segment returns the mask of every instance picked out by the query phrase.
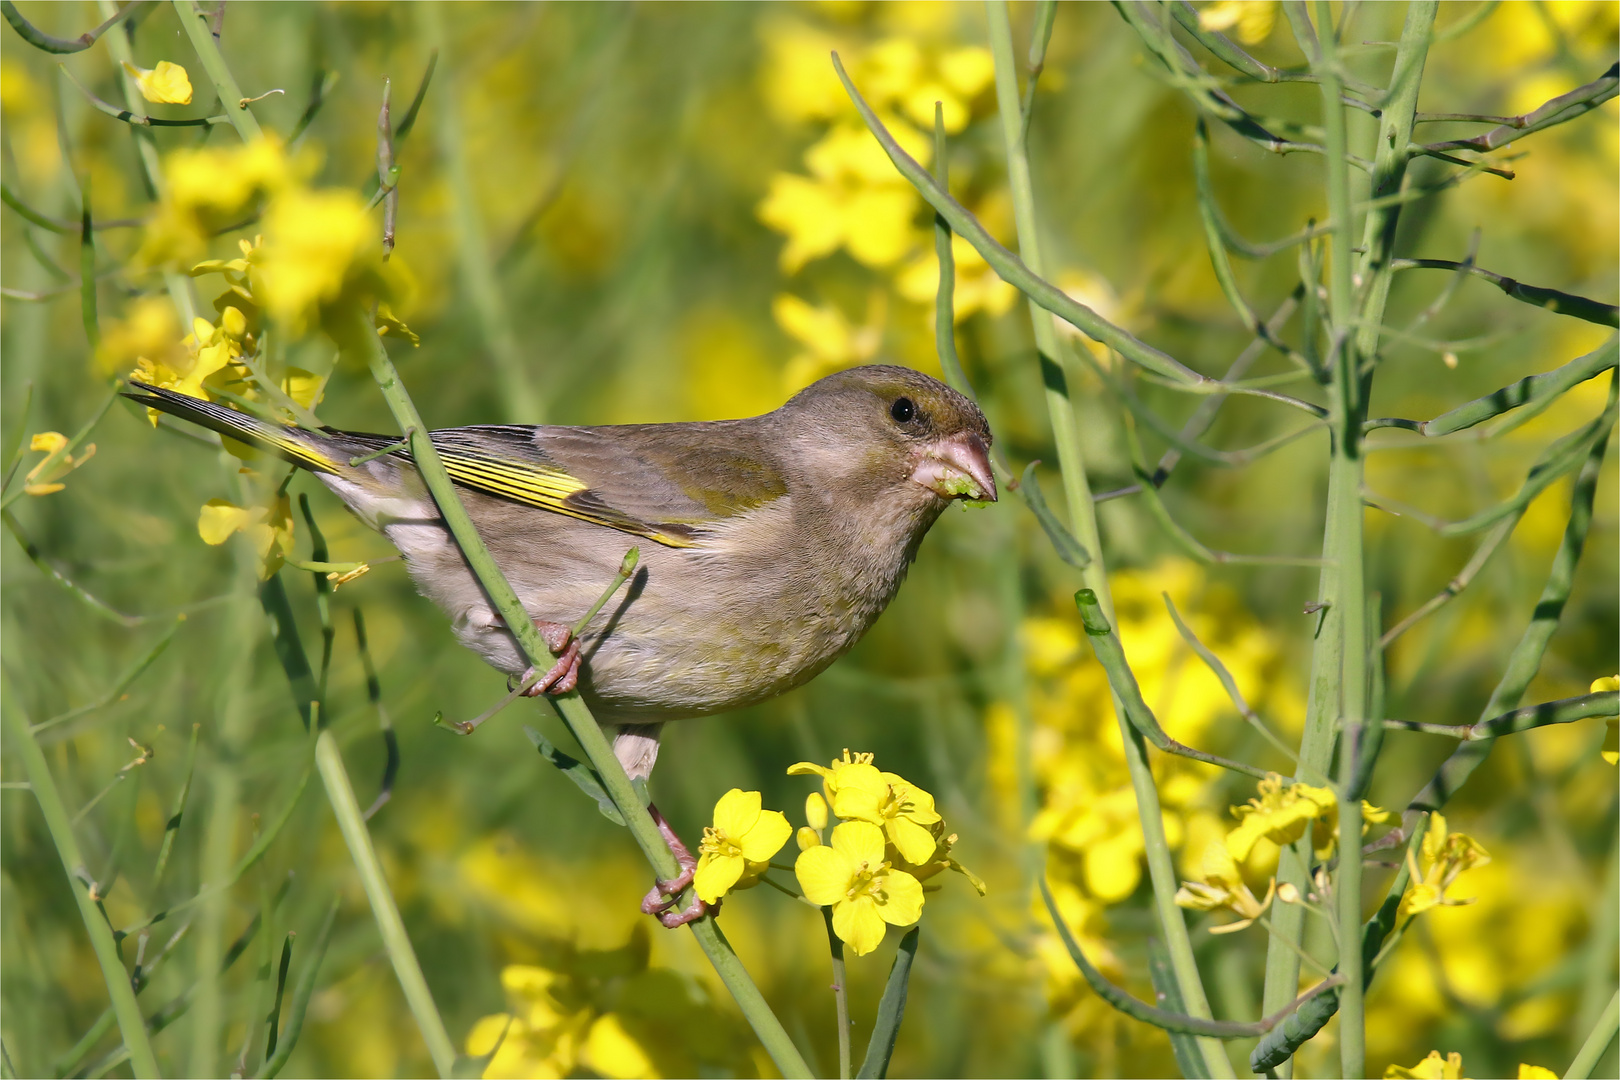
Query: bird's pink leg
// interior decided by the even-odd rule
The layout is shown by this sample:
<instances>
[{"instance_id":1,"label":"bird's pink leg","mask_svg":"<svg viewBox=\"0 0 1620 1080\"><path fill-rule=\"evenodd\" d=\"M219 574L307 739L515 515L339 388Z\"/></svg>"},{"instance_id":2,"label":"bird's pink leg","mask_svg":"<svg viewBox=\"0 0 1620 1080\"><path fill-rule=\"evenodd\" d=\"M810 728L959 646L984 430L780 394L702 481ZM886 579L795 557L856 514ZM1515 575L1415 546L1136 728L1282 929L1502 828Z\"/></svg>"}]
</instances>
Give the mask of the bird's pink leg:
<instances>
[{"instance_id":1,"label":"bird's pink leg","mask_svg":"<svg viewBox=\"0 0 1620 1080\"><path fill-rule=\"evenodd\" d=\"M547 646L557 657L555 664L545 675L524 690L524 696L532 697L547 693L558 695L565 694L575 689L578 682L580 659L579 643L567 625L543 620L534 620L534 624ZM520 683L527 683L534 678L535 670L531 666L524 675Z\"/></svg>"},{"instance_id":2,"label":"bird's pink leg","mask_svg":"<svg viewBox=\"0 0 1620 1080\"><path fill-rule=\"evenodd\" d=\"M664 927L673 928L692 922L718 909L718 902L712 905L695 896L689 908L678 912L669 910L676 904L680 893L690 885L694 877L697 861L654 804L649 803L647 808L665 841L681 868L681 873L672 880L659 880L642 901L641 909L643 913L656 916Z\"/></svg>"}]
</instances>

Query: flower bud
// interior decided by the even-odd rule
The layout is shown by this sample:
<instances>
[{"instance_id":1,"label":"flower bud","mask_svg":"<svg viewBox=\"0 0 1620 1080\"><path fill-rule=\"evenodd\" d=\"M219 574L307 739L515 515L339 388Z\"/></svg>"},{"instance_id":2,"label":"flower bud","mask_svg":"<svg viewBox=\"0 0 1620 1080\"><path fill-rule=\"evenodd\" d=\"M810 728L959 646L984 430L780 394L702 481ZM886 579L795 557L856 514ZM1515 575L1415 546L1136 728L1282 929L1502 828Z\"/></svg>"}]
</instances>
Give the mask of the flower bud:
<instances>
[{"instance_id":1,"label":"flower bud","mask_svg":"<svg viewBox=\"0 0 1620 1080\"><path fill-rule=\"evenodd\" d=\"M802 827L797 830L796 839L799 849L805 851L821 846L821 839L815 830L808 827Z\"/></svg>"},{"instance_id":2,"label":"flower bud","mask_svg":"<svg viewBox=\"0 0 1620 1080\"><path fill-rule=\"evenodd\" d=\"M805 815L810 828L819 832L827 827L829 816L827 803L821 793L813 792L806 798Z\"/></svg>"},{"instance_id":3,"label":"flower bud","mask_svg":"<svg viewBox=\"0 0 1620 1080\"><path fill-rule=\"evenodd\" d=\"M1293 904L1300 902L1300 895L1298 889L1291 883L1284 882L1277 887L1276 897L1279 902L1287 904Z\"/></svg>"},{"instance_id":4,"label":"flower bud","mask_svg":"<svg viewBox=\"0 0 1620 1080\"><path fill-rule=\"evenodd\" d=\"M239 340L245 335L247 327L246 318L240 310L233 306L226 306L221 314L221 326L228 337Z\"/></svg>"}]
</instances>

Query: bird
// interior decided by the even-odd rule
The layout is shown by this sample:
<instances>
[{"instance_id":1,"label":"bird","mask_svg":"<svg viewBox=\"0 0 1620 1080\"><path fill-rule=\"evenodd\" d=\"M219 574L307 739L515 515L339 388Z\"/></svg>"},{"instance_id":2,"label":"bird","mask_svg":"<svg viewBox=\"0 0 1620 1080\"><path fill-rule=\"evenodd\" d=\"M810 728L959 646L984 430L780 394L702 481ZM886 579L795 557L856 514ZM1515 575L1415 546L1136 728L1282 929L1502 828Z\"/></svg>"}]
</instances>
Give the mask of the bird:
<instances>
[{"instance_id":1,"label":"bird","mask_svg":"<svg viewBox=\"0 0 1620 1080\"><path fill-rule=\"evenodd\" d=\"M429 436L487 548L558 660L538 678L453 540L405 444L393 436L282 424L216 402L131 380L124 396L287 460L313 473L366 525L381 532L399 551L419 591L447 614L458 640L532 694L578 691L613 738L614 753L633 780L652 773L663 723L731 710L772 698L812 679L855 645L895 596L929 529L952 500L994 502L998 496L989 458L992 431L975 401L928 375L897 365L865 365L827 374L770 412L744 419L602 426L479 425L435 430ZM677 879L657 881L642 907L671 927L707 913L701 899L681 912L670 911L697 862L654 805L648 808L682 869ZM634 543L642 552L627 588L575 639L569 627L597 601Z\"/></svg>"}]
</instances>

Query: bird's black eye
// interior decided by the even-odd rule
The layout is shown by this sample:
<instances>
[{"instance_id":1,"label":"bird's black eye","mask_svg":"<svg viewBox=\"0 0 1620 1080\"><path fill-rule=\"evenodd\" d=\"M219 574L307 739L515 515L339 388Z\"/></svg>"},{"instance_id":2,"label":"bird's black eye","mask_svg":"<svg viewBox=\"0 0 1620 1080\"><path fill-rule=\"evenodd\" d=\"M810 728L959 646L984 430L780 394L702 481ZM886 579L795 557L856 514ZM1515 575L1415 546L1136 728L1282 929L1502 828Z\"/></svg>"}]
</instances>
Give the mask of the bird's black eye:
<instances>
[{"instance_id":1,"label":"bird's black eye","mask_svg":"<svg viewBox=\"0 0 1620 1080\"><path fill-rule=\"evenodd\" d=\"M916 414L915 404L908 397L900 397L893 402L890 409L890 414L895 421L902 424L910 422Z\"/></svg>"}]
</instances>

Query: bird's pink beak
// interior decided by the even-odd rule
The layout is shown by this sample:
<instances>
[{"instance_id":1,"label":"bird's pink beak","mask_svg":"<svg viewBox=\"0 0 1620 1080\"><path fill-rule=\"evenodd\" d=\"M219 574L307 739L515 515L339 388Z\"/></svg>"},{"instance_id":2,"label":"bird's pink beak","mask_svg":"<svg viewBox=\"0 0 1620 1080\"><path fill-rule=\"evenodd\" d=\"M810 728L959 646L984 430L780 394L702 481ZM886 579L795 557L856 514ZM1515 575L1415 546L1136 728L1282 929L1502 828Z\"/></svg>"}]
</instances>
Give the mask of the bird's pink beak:
<instances>
[{"instance_id":1,"label":"bird's pink beak","mask_svg":"<svg viewBox=\"0 0 1620 1080\"><path fill-rule=\"evenodd\" d=\"M919 453L910 479L943 498L993 502L997 500L997 491L984 440L976 433L968 432L935 442Z\"/></svg>"}]
</instances>

